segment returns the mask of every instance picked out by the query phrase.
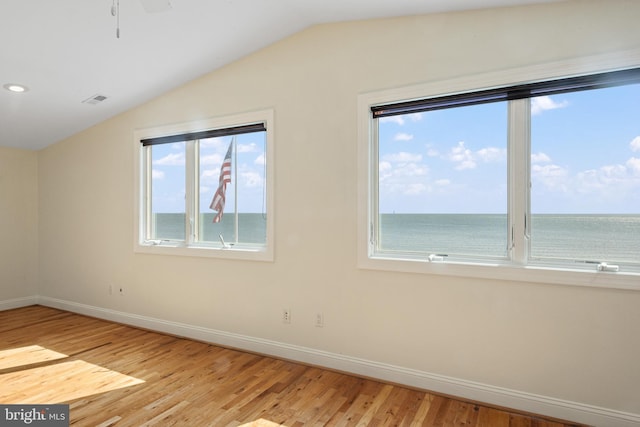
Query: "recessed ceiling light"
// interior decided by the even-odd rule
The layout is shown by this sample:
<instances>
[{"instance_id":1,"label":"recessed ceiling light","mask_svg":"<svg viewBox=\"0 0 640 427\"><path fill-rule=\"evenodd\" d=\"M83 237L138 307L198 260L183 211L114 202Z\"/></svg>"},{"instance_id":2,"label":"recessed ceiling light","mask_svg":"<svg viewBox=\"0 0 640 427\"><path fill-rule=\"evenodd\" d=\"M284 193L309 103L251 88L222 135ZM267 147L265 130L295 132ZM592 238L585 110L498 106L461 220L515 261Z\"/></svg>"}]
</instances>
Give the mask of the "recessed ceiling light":
<instances>
[{"instance_id":1,"label":"recessed ceiling light","mask_svg":"<svg viewBox=\"0 0 640 427\"><path fill-rule=\"evenodd\" d=\"M23 85L13 83L9 83L2 86L7 90L8 90L12 92L20 93L28 91L27 87Z\"/></svg>"}]
</instances>

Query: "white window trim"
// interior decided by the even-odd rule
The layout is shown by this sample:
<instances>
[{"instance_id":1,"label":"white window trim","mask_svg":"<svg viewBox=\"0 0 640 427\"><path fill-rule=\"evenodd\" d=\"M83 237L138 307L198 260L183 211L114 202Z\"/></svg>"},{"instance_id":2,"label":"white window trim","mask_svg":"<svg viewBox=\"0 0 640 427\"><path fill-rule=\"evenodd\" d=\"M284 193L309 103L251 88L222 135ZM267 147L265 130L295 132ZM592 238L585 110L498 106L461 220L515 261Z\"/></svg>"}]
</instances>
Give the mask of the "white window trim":
<instances>
[{"instance_id":1,"label":"white window trim","mask_svg":"<svg viewBox=\"0 0 640 427\"><path fill-rule=\"evenodd\" d=\"M358 226L358 268L366 269L476 278L623 289L640 290L640 274L631 272L603 272L572 269L561 266L523 264L527 257L528 244L525 245L524 212L512 212L515 194L523 194L521 187L526 184L522 170L528 171L530 166L525 154L521 150L528 150L527 146L509 153L512 167L509 173L509 185L516 186L509 191L510 212L523 221L511 221L510 225L516 228L520 240L511 253L512 258L509 262L491 261L476 263L429 262L426 258L417 259L397 258L373 253L371 239L375 199L376 177L377 155L373 137L376 131L370 113L370 106L463 92L480 90L554 79L616 70L640 66L640 48L595 56L578 58L477 75L460 77L410 86L360 94L358 100L358 193L357 204ZM510 128L508 132L523 133L526 129ZM527 108L524 103L518 103L514 108ZM514 175L516 167L520 171Z\"/></svg>"},{"instance_id":2,"label":"white window trim","mask_svg":"<svg viewBox=\"0 0 640 427\"><path fill-rule=\"evenodd\" d=\"M133 142L134 152L134 241L134 253L217 258L239 260L264 261L274 262L274 152L274 113L273 109L269 109L219 117L211 118L194 122L189 122L135 130ZM182 242L144 242L145 231L142 227L145 222L142 216L144 212L145 177L142 176L145 158L143 154L142 139L220 128L231 127L256 122L264 122L266 127L266 155L268 163L266 169L266 241L264 247L244 247L240 245L224 248L220 245L210 244L187 245ZM189 191L189 178L187 176L186 191ZM187 228L186 233L193 232ZM151 173L148 167L147 172Z\"/></svg>"}]
</instances>

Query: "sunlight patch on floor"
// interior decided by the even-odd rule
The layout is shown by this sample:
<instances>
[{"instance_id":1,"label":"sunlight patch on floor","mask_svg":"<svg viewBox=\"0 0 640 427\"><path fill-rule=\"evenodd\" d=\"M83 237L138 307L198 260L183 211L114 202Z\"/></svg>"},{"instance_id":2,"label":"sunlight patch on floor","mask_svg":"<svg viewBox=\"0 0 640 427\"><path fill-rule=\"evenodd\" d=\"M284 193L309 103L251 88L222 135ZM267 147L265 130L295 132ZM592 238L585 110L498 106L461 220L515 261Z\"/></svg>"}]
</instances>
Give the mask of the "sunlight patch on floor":
<instances>
[{"instance_id":1,"label":"sunlight patch on floor","mask_svg":"<svg viewBox=\"0 0 640 427\"><path fill-rule=\"evenodd\" d=\"M88 396L144 383L145 381L81 360L73 360L40 367L12 372L0 375L0 402L7 404L18 403L22 404L37 403L61 403Z\"/></svg>"},{"instance_id":2,"label":"sunlight patch on floor","mask_svg":"<svg viewBox=\"0 0 640 427\"><path fill-rule=\"evenodd\" d=\"M256 420L245 424L240 425L239 427L281 427L285 425L280 424L267 420L261 418L261 419Z\"/></svg>"},{"instance_id":3,"label":"sunlight patch on floor","mask_svg":"<svg viewBox=\"0 0 640 427\"><path fill-rule=\"evenodd\" d=\"M45 348L38 345L29 346L5 350L0 350L0 370L33 364L62 359L68 357L66 354L59 353Z\"/></svg>"}]
</instances>

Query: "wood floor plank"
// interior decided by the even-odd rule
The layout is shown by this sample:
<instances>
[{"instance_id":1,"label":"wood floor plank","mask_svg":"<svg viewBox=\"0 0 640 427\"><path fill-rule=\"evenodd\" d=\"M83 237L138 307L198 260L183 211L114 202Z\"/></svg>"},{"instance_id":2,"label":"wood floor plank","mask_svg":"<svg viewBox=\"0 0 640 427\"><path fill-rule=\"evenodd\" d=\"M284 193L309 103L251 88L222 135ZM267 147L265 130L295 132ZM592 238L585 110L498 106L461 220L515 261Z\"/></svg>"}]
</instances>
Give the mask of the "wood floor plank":
<instances>
[{"instance_id":1,"label":"wood floor plank","mask_svg":"<svg viewBox=\"0 0 640 427\"><path fill-rule=\"evenodd\" d=\"M410 425L415 426L426 425L425 420L430 411L433 400L435 396L427 393L423 397L422 401L414 418Z\"/></svg>"},{"instance_id":2,"label":"wood floor plank","mask_svg":"<svg viewBox=\"0 0 640 427\"><path fill-rule=\"evenodd\" d=\"M497 409L426 392L370 380L296 363L223 348L203 343L139 329L41 306L33 306L0 312L0 400L4 403L69 403L72 425L93 427L190 426L296 427L301 426L405 426L574 427L578 425Z\"/></svg>"},{"instance_id":3,"label":"wood floor plank","mask_svg":"<svg viewBox=\"0 0 640 427\"><path fill-rule=\"evenodd\" d=\"M485 407L480 407L479 420L478 426L483 427L509 427L509 418L510 414L493 408Z\"/></svg>"}]
</instances>

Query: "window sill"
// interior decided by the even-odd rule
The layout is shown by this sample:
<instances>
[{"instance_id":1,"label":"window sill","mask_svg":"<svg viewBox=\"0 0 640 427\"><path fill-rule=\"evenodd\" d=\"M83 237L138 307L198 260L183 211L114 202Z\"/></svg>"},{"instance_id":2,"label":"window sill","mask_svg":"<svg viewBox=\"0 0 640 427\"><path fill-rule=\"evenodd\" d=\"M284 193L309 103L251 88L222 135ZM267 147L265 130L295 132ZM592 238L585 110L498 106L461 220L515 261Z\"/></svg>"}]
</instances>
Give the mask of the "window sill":
<instances>
[{"instance_id":1,"label":"window sill","mask_svg":"<svg viewBox=\"0 0 640 427\"><path fill-rule=\"evenodd\" d=\"M575 269L564 267L533 265L521 266L504 262L473 263L451 262L430 262L426 259L401 259L389 257L382 255L376 255L371 257L361 258L358 264L358 268L374 270L429 274L434 275L504 280L511 281L593 287L609 289L640 290L640 273L634 272L615 272Z\"/></svg>"},{"instance_id":2,"label":"window sill","mask_svg":"<svg viewBox=\"0 0 640 427\"><path fill-rule=\"evenodd\" d=\"M273 262L273 252L265 247L237 246L221 247L209 246L185 246L178 243L169 241L156 244L152 243L146 244L136 244L134 248L134 253L175 256L202 257L235 260L258 261Z\"/></svg>"}]
</instances>

